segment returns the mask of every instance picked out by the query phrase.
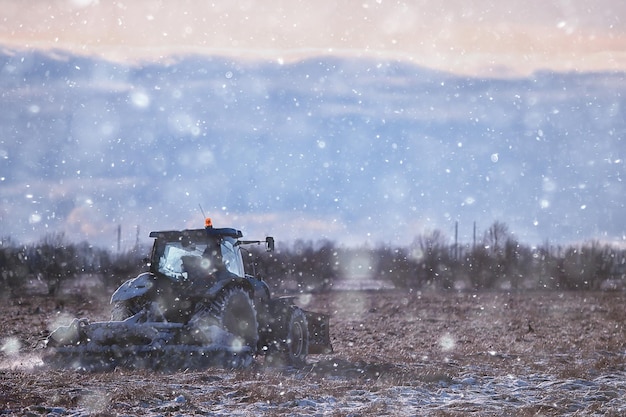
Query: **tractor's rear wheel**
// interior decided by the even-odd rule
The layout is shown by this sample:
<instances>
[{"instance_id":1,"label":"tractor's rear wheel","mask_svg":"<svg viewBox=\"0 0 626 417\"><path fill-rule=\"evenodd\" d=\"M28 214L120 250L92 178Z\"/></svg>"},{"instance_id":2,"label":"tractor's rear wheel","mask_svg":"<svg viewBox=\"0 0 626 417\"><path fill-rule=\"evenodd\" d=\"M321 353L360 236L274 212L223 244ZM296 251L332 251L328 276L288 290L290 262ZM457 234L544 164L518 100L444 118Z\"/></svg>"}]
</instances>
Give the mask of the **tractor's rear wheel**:
<instances>
[{"instance_id":1,"label":"tractor's rear wheel","mask_svg":"<svg viewBox=\"0 0 626 417\"><path fill-rule=\"evenodd\" d=\"M112 308L111 315L111 321L123 321L139 312L141 308L135 300L123 300L121 301L116 301Z\"/></svg>"},{"instance_id":2,"label":"tractor's rear wheel","mask_svg":"<svg viewBox=\"0 0 626 417\"><path fill-rule=\"evenodd\" d=\"M217 326L233 334L241 347L247 346L256 352L259 335L256 310L253 302L247 291L240 287L232 287L222 291L212 302L212 315L216 318Z\"/></svg>"}]
</instances>

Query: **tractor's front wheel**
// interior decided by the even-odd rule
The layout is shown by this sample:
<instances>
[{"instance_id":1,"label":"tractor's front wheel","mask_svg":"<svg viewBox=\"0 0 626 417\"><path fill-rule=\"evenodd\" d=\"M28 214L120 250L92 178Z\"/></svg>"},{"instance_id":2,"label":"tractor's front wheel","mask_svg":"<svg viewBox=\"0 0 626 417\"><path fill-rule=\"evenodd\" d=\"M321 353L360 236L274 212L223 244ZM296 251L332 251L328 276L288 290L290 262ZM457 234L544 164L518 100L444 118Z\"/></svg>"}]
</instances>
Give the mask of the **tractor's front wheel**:
<instances>
[{"instance_id":1,"label":"tractor's front wheel","mask_svg":"<svg viewBox=\"0 0 626 417\"><path fill-rule=\"evenodd\" d=\"M271 365L301 366L305 365L308 353L309 337L307 320L304 311L296 306L293 305L289 306L284 306L276 311L280 316L272 327L272 332L274 340L266 359Z\"/></svg>"},{"instance_id":2,"label":"tractor's front wheel","mask_svg":"<svg viewBox=\"0 0 626 417\"><path fill-rule=\"evenodd\" d=\"M304 365L306 362L306 357L308 354L308 349L309 337L306 317L303 311L297 307L291 308L291 315L289 319L287 338L286 342L287 350L291 364L298 365Z\"/></svg>"}]
</instances>

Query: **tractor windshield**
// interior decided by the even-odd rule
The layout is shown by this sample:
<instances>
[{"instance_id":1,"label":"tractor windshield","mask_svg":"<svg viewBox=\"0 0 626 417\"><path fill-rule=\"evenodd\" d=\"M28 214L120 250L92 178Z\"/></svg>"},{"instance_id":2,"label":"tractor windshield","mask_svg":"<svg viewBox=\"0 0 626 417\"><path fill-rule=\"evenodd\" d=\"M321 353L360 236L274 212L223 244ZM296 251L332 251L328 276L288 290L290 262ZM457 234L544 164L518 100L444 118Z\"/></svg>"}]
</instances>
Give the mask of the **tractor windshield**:
<instances>
[{"instance_id":1,"label":"tractor windshield","mask_svg":"<svg viewBox=\"0 0 626 417\"><path fill-rule=\"evenodd\" d=\"M241 277L245 276L240 248L236 243L236 239L229 237L224 237L219 240L219 252L217 252L217 246L218 240L206 240L191 242L178 240L162 241L157 244L156 253L158 260L158 264L157 268L158 272L176 281L183 280L189 278L185 267L184 262L191 264L189 258L198 258L198 265L202 264L207 268L207 261L217 269L221 263L230 272Z\"/></svg>"},{"instance_id":2,"label":"tractor windshield","mask_svg":"<svg viewBox=\"0 0 626 417\"><path fill-rule=\"evenodd\" d=\"M188 245L183 246L183 244L179 241L172 242L166 242L163 248L163 251L159 259L158 271L163 274L177 281L187 278L183 273L183 257L188 256L201 258L207 246L206 244Z\"/></svg>"}]
</instances>

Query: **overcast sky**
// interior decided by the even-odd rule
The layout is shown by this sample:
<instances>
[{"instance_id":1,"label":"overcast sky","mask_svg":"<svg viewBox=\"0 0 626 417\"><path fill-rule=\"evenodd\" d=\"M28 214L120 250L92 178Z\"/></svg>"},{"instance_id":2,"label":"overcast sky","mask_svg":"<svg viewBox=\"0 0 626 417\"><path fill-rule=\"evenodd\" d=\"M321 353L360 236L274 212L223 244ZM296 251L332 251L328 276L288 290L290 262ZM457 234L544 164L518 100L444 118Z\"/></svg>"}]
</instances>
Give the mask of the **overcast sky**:
<instances>
[{"instance_id":1,"label":"overcast sky","mask_svg":"<svg viewBox=\"0 0 626 417\"><path fill-rule=\"evenodd\" d=\"M0 44L14 48L56 48L123 61L142 59L164 60L172 54L190 53L230 55L239 57L288 61L310 55L331 54L405 59L430 68L476 75L498 75L525 74L540 69L589 71L590 70L626 70L626 0L445 0L441 1L335 0L242 0L185 0L181 1L153 0L0 0Z\"/></svg>"}]
</instances>

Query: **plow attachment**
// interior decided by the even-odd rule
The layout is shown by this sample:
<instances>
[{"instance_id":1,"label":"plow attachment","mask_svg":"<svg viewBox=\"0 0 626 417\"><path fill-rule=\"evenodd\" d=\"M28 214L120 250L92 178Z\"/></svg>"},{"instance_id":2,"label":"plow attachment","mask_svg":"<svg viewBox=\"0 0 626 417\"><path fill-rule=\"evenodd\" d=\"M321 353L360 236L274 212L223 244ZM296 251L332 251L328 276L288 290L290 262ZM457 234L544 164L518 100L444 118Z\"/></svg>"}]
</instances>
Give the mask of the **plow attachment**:
<instances>
[{"instance_id":1,"label":"plow attachment","mask_svg":"<svg viewBox=\"0 0 626 417\"><path fill-rule=\"evenodd\" d=\"M243 346L235 336L215 326L208 326L202 329L191 329L183 324L162 322L136 323L130 320L89 323L86 319L74 319L70 325L59 327L50 335L42 360L47 364L55 368L66 368L99 371L111 370L119 367L134 369L146 368L164 370L199 369L214 366L230 368L245 368L253 362L253 350L248 346Z\"/></svg>"},{"instance_id":2,"label":"plow attachment","mask_svg":"<svg viewBox=\"0 0 626 417\"><path fill-rule=\"evenodd\" d=\"M309 344L308 351L312 354L326 354L334 352L332 346L330 339L330 330L329 317L325 314L308 311L305 311L309 336Z\"/></svg>"}]
</instances>

